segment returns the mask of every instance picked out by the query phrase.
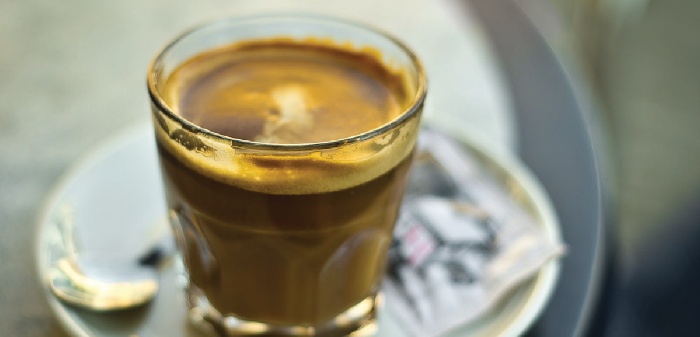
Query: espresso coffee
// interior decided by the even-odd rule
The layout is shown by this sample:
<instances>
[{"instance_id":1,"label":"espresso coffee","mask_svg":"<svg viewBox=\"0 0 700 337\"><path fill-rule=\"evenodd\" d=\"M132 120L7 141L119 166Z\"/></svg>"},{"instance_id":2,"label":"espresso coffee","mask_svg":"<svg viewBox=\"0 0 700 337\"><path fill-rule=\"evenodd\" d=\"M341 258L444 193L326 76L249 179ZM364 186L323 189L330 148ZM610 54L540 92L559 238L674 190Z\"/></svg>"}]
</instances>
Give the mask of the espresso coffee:
<instances>
[{"instance_id":1,"label":"espresso coffee","mask_svg":"<svg viewBox=\"0 0 700 337\"><path fill-rule=\"evenodd\" d=\"M160 117L155 117L163 131L157 134L159 155L166 188L166 195L181 252L189 274L191 296L203 296L221 315L270 324L315 326L326 322L375 295L385 268L385 261L406 183L418 118L374 141L351 138L379 128L394 121L416 103L414 90L401 69L393 69L382 63L380 53L370 49L359 50L323 41L273 39L242 42L204 52L185 61L170 73L159 89L166 104L176 114L211 133L200 133L201 137L231 137L230 148L214 148L184 134L190 131L174 130ZM320 149L288 146L321 142L331 144ZM258 143L250 147L240 146L240 140Z\"/></svg>"},{"instance_id":2,"label":"espresso coffee","mask_svg":"<svg viewBox=\"0 0 700 337\"><path fill-rule=\"evenodd\" d=\"M181 65L169 78L164 88L165 99L182 117L202 127L229 137L259 142L288 144L321 142L351 137L376 128L396 118L411 102L403 74L384 67L370 51L363 52L346 50L311 40L302 44L290 40L278 39L274 40L242 43L200 54Z\"/></svg>"}]
</instances>

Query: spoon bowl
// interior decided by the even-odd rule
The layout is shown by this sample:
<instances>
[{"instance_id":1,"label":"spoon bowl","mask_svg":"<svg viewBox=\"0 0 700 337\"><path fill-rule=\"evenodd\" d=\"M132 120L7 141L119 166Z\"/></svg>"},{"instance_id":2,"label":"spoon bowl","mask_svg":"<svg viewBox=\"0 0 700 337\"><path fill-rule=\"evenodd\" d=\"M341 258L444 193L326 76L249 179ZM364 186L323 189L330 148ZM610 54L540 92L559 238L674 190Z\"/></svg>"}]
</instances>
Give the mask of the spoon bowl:
<instances>
[{"instance_id":1,"label":"spoon bowl","mask_svg":"<svg viewBox=\"0 0 700 337\"><path fill-rule=\"evenodd\" d=\"M107 311L122 310L143 305L151 300L156 294L158 290L158 273L152 268L141 266L132 262L123 262L116 258L111 258L103 254L95 255L84 254L76 258L72 257L64 257L57 260L51 267L48 274L49 287L55 296L66 303L96 311Z\"/></svg>"}]
</instances>

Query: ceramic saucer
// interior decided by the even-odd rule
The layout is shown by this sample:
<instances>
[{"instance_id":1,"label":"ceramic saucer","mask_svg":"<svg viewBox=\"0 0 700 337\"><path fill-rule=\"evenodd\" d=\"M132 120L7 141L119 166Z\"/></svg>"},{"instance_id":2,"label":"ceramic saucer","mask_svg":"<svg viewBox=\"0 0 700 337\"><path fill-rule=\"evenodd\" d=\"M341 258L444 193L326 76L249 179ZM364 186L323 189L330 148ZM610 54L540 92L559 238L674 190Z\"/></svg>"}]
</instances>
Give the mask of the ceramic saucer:
<instances>
[{"instance_id":1,"label":"ceramic saucer","mask_svg":"<svg viewBox=\"0 0 700 337\"><path fill-rule=\"evenodd\" d=\"M165 208L154 140L150 124L144 121L110 139L74 166L64 177L47 200L38 224L36 253L37 263L45 294L54 313L67 331L76 336L206 337L187 323L184 295L174 267L163 267L160 275L161 287L155 299L146 306L121 312L97 313L65 305L53 296L46 285L48 267L60 256L60 245L56 222L62 208L71 206L75 215L76 242L83 251L119 252L126 258L135 258L145 244L149 229L162 220ZM548 301L558 278L559 261L551 261L530 280L521 284L493 310L480 318L449 333L448 337L517 336L523 333L538 316ZM480 145L458 136L476 154L481 163L508 187L512 197L532 213L550 237L559 240L559 228L551 205L536 180L515 158L487 154ZM402 336L409 335L388 311L380 311L378 337Z\"/></svg>"}]
</instances>

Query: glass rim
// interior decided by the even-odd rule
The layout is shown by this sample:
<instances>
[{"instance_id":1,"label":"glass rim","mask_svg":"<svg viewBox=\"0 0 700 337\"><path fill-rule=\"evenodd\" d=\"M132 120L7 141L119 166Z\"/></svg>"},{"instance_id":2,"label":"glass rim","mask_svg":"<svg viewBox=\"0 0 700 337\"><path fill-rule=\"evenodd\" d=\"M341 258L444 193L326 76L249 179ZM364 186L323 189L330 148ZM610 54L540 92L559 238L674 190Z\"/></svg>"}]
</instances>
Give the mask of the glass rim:
<instances>
[{"instance_id":1,"label":"glass rim","mask_svg":"<svg viewBox=\"0 0 700 337\"><path fill-rule=\"evenodd\" d=\"M293 13L274 13L243 16L237 16L214 20L203 23L183 32L172 39L155 56L148 67L147 80L148 92L152 103L156 106L158 110L190 132L194 132L213 138L231 142L232 147L238 145L242 147L272 150L298 151L333 148L344 145L374 138L402 124L407 120L418 114L421 109L427 94L427 77L421 61L407 45L389 33L367 24L333 16ZM188 37L217 25L226 25L264 19L276 19L305 19L352 26L383 37L399 48L409 59L416 72L417 85L411 103L398 116L390 121L375 128L352 136L325 141L309 143L268 143L242 139L228 136L209 130L194 123L174 112L161 96L156 83L158 73L157 69L172 48Z\"/></svg>"}]
</instances>

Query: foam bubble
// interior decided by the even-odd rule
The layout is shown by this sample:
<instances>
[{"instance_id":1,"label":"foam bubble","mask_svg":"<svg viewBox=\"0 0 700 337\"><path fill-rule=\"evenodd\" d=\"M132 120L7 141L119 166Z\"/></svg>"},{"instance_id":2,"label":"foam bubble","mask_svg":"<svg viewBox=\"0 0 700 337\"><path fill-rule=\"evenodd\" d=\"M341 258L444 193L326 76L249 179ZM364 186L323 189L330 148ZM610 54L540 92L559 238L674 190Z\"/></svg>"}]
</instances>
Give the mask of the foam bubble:
<instances>
[{"instance_id":1,"label":"foam bubble","mask_svg":"<svg viewBox=\"0 0 700 337\"><path fill-rule=\"evenodd\" d=\"M313 130L314 119L309 110L309 102L311 98L302 86L298 85L287 85L273 88L271 96L277 106L278 118L268 118L264 125L262 134L255 138L255 141L269 143L301 143L308 137L304 136Z\"/></svg>"}]
</instances>

